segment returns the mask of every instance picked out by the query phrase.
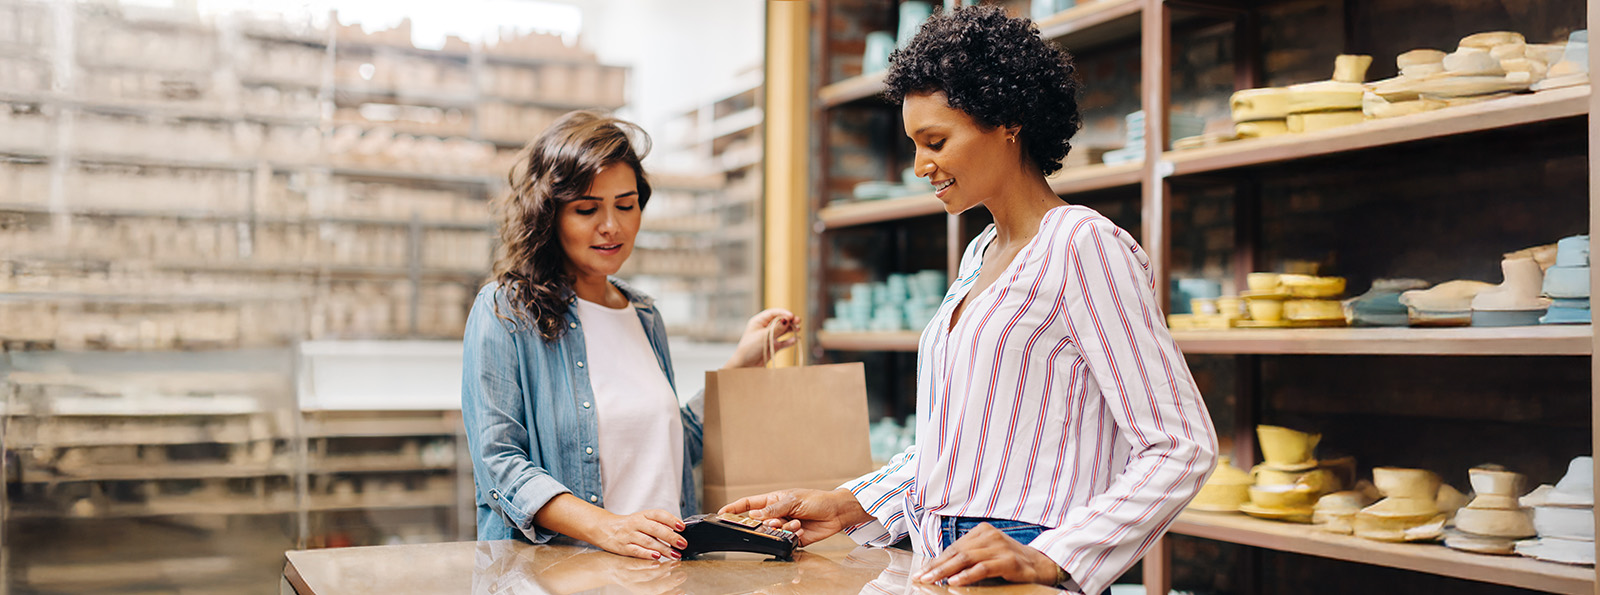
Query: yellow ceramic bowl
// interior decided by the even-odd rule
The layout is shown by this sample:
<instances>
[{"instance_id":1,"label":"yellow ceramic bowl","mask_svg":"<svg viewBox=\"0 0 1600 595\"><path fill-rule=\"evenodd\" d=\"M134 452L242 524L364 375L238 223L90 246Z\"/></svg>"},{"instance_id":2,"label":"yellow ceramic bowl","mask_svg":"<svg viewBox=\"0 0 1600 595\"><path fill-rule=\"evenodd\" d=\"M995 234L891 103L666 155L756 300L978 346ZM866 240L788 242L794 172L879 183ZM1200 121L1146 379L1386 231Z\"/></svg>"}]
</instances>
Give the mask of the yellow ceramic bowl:
<instances>
[{"instance_id":1,"label":"yellow ceramic bowl","mask_svg":"<svg viewBox=\"0 0 1600 595\"><path fill-rule=\"evenodd\" d=\"M1284 274L1279 277L1286 293L1295 298L1331 298L1336 297L1344 293L1346 286L1346 279L1342 277L1326 277L1296 274Z\"/></svg>"},{"instance_id":2,"label":"yellow ceramic bowl","mask_svg":"<svg viewBox=\"0 0 1600 595\"><path fill-rule=\"evenodd\" d=\"M1344 320L1344 309L1342 303L1336 300L1324 299L1291 299L1284 302L1284 317L1292 321L1303 321Z\"/></svg>"},{"instance_id":3,"label":"yellow ceramic bowl","mask_svg":"<svg viewBox=\"0 0 1600 595\"><path fill-rule=\"evenodd\" d=\"M1248 492L1251 502L1259 507L1283 509L1294 509L1311 507L1318 495L1315 491L1303 486L1291 485L1277 485L1273 486L1250 486Z\"/></svg>"},{"instance_id":4,"label":"yellow ceramic bowl","mask_svg":"<svg viewBox=\"0 0 1600 595\"><path fill-rule=\"evenodd\" d=\"M1535 536L1536 532L1529 510L1497 510L1464 508L1457 512L1454 523L1458 529L1481 536L1512 538L1523 538Z\"/></svg>"},{"instance_id":5,"label":"yellow ceramic bowl","mask_svg":"<svg viewBox=\"0 0 1600 595\"><path fill-rule=\"evenodd\" d=\"M1204 484L1187 508L1212 512L1236 512L1242 504L1250 501L1249 485L1241 485L1213 484Z\"/></svg>"},{"instance_id":6,"label":"yellow ceramic bowl","mask_svg":"<svg viewBox=\"0 0 1600 595\"><path fill-rule=\"evenodd\" d=\"M1246 283L1249 290L1257 292L1277 292L1280 287L1280 274L1272 272L1257 272L1246 275Z\"/></svg>"},{"instance_id":7,"label":"yellow ceramic bowl","mask_svg":"<svg viewBox=\"0 0 1600 595\"><path fill-rule=\"evenodd\" d=\"M1293 468L1311 460L1315 447L1320 440L1320 434L1311 434L1277 426L1259 425L1257 431L1262 453L1267 465L1283 468Z\"/></svg>"},{"instance_id":8,"label":"yellow ceramic bowl","mask_svg":"<svg viewBox=\"0 0 1600 595\"><path fill-rule=\"evenodd\" d=\"M1280 120L1285 118L1289 112L1290 91L1285 88L1270 87L1264 88L1242 90L1233 94L1230 100L1230 108L1235 122L1247 122L1261 120Z\"/></svg>"},{"instance_id":9,"label":"yellow ceramic bowl","mask_svg":"<svg viewBox=\"0 0 1600 595\"><path fill-rule=\"evenodd\" d=\"M1431 505L1435 502L1441 481L1437 474L1429 470L1386 467L1373 468L1373 483L1382 494L1391 499L1411 499L1426 500Z\"/></svg>"},{"instance_id":10,"label":"yellow ceramic bowl","mask_svg":"<svg viewBox=\"0 0 1600 595\"><path fill-rule=\"evenodd\" d=\"M1251 319L1260 322L1274 322L1283 320L1283 306L1285 301L1282 297L1270 296L1245 296L1246 304Z\"/></svg>"}]
</instances>

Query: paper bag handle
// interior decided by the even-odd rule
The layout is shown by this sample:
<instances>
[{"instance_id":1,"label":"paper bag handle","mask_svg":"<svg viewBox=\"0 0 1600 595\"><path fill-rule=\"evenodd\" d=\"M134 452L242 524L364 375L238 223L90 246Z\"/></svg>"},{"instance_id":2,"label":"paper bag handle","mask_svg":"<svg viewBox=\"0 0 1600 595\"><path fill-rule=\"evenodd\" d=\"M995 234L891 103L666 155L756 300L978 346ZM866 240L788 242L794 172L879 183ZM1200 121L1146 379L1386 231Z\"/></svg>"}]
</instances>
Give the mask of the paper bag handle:
<instances>
[{"instance_id":1,"label":"paper bag handle","mask_svg":"<svg viewBox=\"0 0 1600 595\"><path fill-rule=\"evenodd\" d=\"M777 320L766 327L766 339L763 344L765 359L765 367L771 367L775 356L777 352L776 343L778 336L776 332ZM798 353L798 366L803 367L806 365L806 353L803 347L803 333L796 332L797 340L795 347Z\"/></svg>"}]
</instances>

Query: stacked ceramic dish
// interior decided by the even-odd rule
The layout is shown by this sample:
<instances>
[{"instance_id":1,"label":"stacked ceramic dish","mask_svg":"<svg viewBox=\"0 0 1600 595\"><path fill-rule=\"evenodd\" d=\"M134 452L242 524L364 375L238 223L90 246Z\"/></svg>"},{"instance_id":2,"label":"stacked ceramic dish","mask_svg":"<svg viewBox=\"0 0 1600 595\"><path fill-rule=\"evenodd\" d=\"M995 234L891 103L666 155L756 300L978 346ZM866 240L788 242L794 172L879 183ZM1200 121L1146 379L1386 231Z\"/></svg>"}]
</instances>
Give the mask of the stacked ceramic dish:
<instances>
[{"instance_id":1,"label":"stacked ceramic dish","mask_svg":"<svg viewBox=\"0 0 1600 595\"><path fill-rule=\"evenodd\" d=\"M1541 91L1585 84L1589 83L1588 66L1589 68L1587 30L1579 30L1570 34L1560 59L1549 67L1544 79L1533 84L1530 90Z\"/></svg>"},{"instance_id":2,"label":"stacked ceramic dish","mask_svg":"<svg viewBox=\"0 0 1600 595\"><path fill-rule=\"evenodd\" d=\"M1401 293L1409 290L1427 288L1427 282L1417 279L1379 279L1374 281L1368 292L1344 302L1346 317L1352 326L1406 326L1410 323L1407 308L1400 300Z\"/></svg>"},{"instance_id":3,"label":"stacked ceramic dish","mask_svg":"<svg viewBox=\"0 0 1600 595\"><path fill-rule=\"evenodd\" d=\"M1477 553L1506 555L1513 554L1516 540L1534 536L1536 532L1531 511L1520 504L1517 498L1522 492L1523 478L1520 474L1491 466L1469 469L1469 478L1476 496L1467 506L1456 513L1453 530L1446 532L1445 545L1455 549Z\"/></svg>"},{"instance_id":4,"label":"stacked ceramic dish","mask_svg":"<svg viewBox=\"0 0 1600 595\"><path fill-rule=\"evenodd\" d=\"M925 270L912 274L891 273L883 283L859 283L852 285L850 297L834 302L834 317L824 320L823 329L832 332L888 332L921 329L933 318L947 289L945 272L941 270Z\"/></svg>"},{"instance_id":5,"label":"stacked ceramic dish","mask_svg":"<svg viewBox=\"0 0 1600 595\"><path fill-rule=\"evenodd\" d=\"M1590 322L1590 276L1589 257L1590 243L1588 235L1580 235L1561 239L1557 243L1556 262L1545 273L1543 279L1543 294L1551 299L1552 303L1548 311L1539 321L1545 324L1586 324Z\"/></svg>"},{"instance_id":6,"label":"stacked ceramic dish","mask_svg":"<svg viewBox=\"0 0 1600 595\"><path fill-rule=\"evenodd\" d=\"M1274 136L1288 133L1287 120L1289 109L1289 89L1279 87L1248 89L1234 93L1230 100L1230 107L1235 124L1234 129L1236 136L1242 139Z\"/></svg>"},{"instance_id":7,"label":"stacked ceramic dish","mask_svg":"<svg viewBox=\"0 0 1600 595\"><path fill-rule=\"evenodd\" d=\"M1363 55L1341 55L1336 58L1334 79L1289 86L1289 113L1286 119L1288 132L1307 133L1360 123L1366 119L1362 111L1362 101L1366 88L1362 83L1373 58Z\"/></svg>"},{"instance_id":8,"label":"stacked ceramic dish","mask_svg":"<svg viewBox=\"0 0 1600 595\"><path fill-rule=\"evenodd\" d=\"M1373 468L1373 484L1385 498L1355 513L1352 531L1356 536L1379 541L1394 542L1431 541L1441 536L1446 522L1455 510L1466 504L1464 495L1442 482L1438 475L1429 470L1387 467Z\"/></svg>"},{"instance_id":9,"label":"stacked ceramic dish","mask_svg":"<svg viewBox=\"0 0 1600 595\"><path fill-rule=\"evenodd\" d=\"M1317 528L1328 532L1348 535L1353 532L1353 526L1355 515L1381 497L1371 482L1363 480L1356 484L1353 489L1331 493L1320 498L1314 507L1313 523Z\"/></svg>"},{"instance_id":10,"label":"stacked ceramic dish","mask_svg":"<svg viewBox=\"0 0 1600 595\"><path fill-rule=\"evenodd\" d=\"M1550 300L1540 296L1545 274L1533 257L1522 256L1503 260L1502 265L1504 280L1502 284L1479 291L1473 298L1471 304L1471 326L1494 327L1536 325L1550 306Z\"/></svg>"},{"instance_id":11,"label":"stacked ceramic dish","mask_svg":"<svg viewBox=\"0 0 1600 595\"><path fill-rule=\"evenodd\" d=\"M1400 54L1395 61L1401 72L1397 77L1373 83L1363 99L1363 111L1371 118L1384 118L1400 116L1506 96L1516 92L1587 83L1586 32L1563 43L1529 44L1521 33L1505 31L1476 33L1461 39L1455 51L1448 53L1434 49L1418 49ZM1574 39L1584 48L1582 62L1567 59ZM1546 85L1547 77L1560 77Z\"/></svg>"},{"instance_id":12,"label":"stacked ceramic dish","mask_svg":"<svg viewBox=\"0 0 1600 595\"><path fill-rule=\"evenodd\" d=\"M1298 274L1252 273L1246 276L1249 289L1242 293L1250 319L1235 322L1235 327L1254 328L1324 326L1344 326L1346 322L1344 308L1337 297L1343 294L1346 282L1345 278Z\"/></svg>"},{"instance_id":13,"label":"stacked ceramic dish","mask_svg":"<svg viewBox=\"0 0 1600 595\"><path fill-rule=\"evenodd\" d=\"M1254 517L1300 523L1312 523L1313 504L1323 495L1340 489L1339 479L1331 469L1323 468L1313 454L1321 436L1278 426L1262 425L1256 428L1264 461L1250 470L1253 482L1247 489L1249 501L1239 506L1238 510Z\"/></svg>"},{"instance_id":14,"label":"stacked ceramic dish","mask_svg":"<svg viewBox=\"0 0 1600 595\"><path fill-rule=\"evenodd\" d=\"M1399 301L1408 308L1408 318L1410 326L1468 326L1472 324L1472 308L1473 300L1479 293L1497 286L1488 283L1470 280L1455 280L1438 284L1428 289L1411 290L1401 294Z\"/></svg>"},{"instance_id":15,"label":"stacked ceramic dish","mask_svg":"<svg viewBox=\"0 0 1600 595\"><path fill-rule=\"evenodd\" d=\"M1249 488L1255 483L1251 474L1233 466L1231 456L1224 455L1219 457L1219 461L1215 469L1195 497L1186 507L1190 509L1209 512L1238 512L1241 506L1250 501Z\"/></svg>"},{"instance_id":16,"label":"stacked ceramic dish","mask_svg":"<svg viewBox=\"0 0 1600 595\"><path fill-rule=\"evenodd\" d=\"M1555 486L1543 485L1520 499L1520 504L1533 508L1533 524L1539 538L1516 542L1514 550L1518 554L1543 560L1573 564L1593 565L1595 561L1593 498L1593 458L1581 455L1571 460L1566 474Z\"/></svg>"},{"instance_id":17,"label":"stacked ceramic dish","mask_svg":"<svg viewBox=\"0 0 1600 595\"><path fill-rule=\"evenodd\" d=\"M1126 131L1124 148L1106 152L1102 157L1104 164L1111 165L1141 161L1144 157L1145 145L1144 141L1145 127L1143 110L1128 114L1125 118ZM1169 117L1169 149L1171 139L1180 139L1201 135L1206 127L1204 118L1188 114L1172 113Z\"/></svg>"}]
</instances>

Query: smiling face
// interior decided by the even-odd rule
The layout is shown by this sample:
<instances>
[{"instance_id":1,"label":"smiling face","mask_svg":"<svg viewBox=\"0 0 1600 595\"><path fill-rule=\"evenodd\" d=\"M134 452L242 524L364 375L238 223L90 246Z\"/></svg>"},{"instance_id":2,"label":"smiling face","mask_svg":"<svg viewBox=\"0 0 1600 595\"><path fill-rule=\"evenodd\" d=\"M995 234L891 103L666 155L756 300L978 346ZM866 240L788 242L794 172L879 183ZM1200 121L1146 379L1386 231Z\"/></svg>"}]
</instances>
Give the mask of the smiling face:
<instances>
[{"instance_id":1,"label":"smiling face","mask_svg":"<svg viewBox=\"0 0 1600 595\"><path fill-rule=\"evenodd\" d=\"M631 254L641 221L641 210L635 174L630 166L623 164L608 164L601 169L583 196L561 206L558 222L560 242L565 254L568 272L578 280L600 278L615 274Z\"/></svg>"},{"instance_id":2,"label":"smiling face","mask_svg":"<svg viewBox=\"0 0 1600 595\"><path fill-rule=\"evenodd\" d=\"M927 178L934 184L937 197L945 204L947 213L957 214L983 203L994 196L1020 173L1021 157L1020 143L1011 141L1018 130L1005 127L987 128L963 111L950 107L943 92L906 94L902 112L906 132L916 145L914 170L918 176Z\"/></svg>"}]
</instances>

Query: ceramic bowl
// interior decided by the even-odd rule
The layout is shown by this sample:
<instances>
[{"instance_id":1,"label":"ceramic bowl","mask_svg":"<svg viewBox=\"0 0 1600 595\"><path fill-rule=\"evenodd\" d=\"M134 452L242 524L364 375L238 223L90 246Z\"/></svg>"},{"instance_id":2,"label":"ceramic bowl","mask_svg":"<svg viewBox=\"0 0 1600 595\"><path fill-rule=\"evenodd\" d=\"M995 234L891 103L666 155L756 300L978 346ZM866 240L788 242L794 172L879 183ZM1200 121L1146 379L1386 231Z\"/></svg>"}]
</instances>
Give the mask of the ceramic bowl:
<instances>
[{"instance_id":1,"label":"ceramic bowl","mask_svg":"<svg viewBox=\"0 0 1600 595\"><path fill-rule=\"evenodd\" d=\"M1432 517L1419 518L1399 517L1386 517L1367 514L1363 511L1355 516L1353 527L1356 536L1372 540L1389 542L1426 541L1436 539L1442 534L1446 516L1438 513Z\"/></svg>"},{"instance_id":2,"label":"ceramic bowl","mask_svg":"<svg viewBox=\"0 0 1600 595\"><path fill-rule=\"evenodd\" d=\"M1190 301L1191 311L1195 314L1219 314L1217 298L1192 298Z\"/></svg>"},{"instance_id":3,"label":"ceramic bowl","mask_svg":"<svg viewBox=\"0 0 1600 595\"><path fill-rule=\"evenodd\" d=\"M1259 425L1257 431L1263 456L1268 465L1280 468L1293 468L1313 459L1313 451L1321 438L1321 434L1311 434L1277 426Z\"/></svg>"},{"instance_id":4,"label":"ceramic bowl","mask_svg":"<svg viewBox=\"0 0 1600 595\"><path fill-rule=\"evenodd\" d=\"M1256 296L1245 296L1246 304L1251 319L1260 322L1274 322L1283 320L1283 305L1285 300L1280 297Z\"/></svg>"},{"instance_id":5,"label":"ceramic bowl","mask_svg":"<svg viewBox=\"0 0 1600 595\"><path fill-rule=\"evenodd\" d=\"M1401 498L1422 499L1432 504L1437 495L1441 481L1438 475L1429 470L1386 467L1373 468L1373 482L1380 492L1389 498Z\"/></svg>"},{"instance_id":6,"label":"ceramic bowl","mask_svg":"<svg viewBox=\"0 0 1600 595\"><path fill-rule=\"evenodd\" d=\"M1249 290L1259 292L1277 292L1280 287L1280 274L1271 272L1257 272L1246 275L1246 283Z\"/></svg>"},{"instance_id":7,"label":"ceramic bowl","mask_svg":"<svg viewBox=\"0 0 1600 595\"><path fill-rule=\"evenodd\" d=\"M1572 564L1595 565L1595 544L1588 541L1548 538L1541 538L1536 540L1528 540L1517 542L1515 546L1516 553L1542 560Z\"/></svg>"},{"instance_id":8,"label":"ceramic bowl","mask_svg":"<svg viewBox=\"0 0 1600 595\"><path fill-rule=\"evenodd\" d=\"M1346 317L1343 306L1339 301L1326 299L1291 299L1284 302L1284 317L1292 321L1309 320L1342 320Z\"/></svg>"},{"instance_id":9,"label":"ceramic bowl","mask_svg":"<svg viewBox=\"0 0 1600 595\"><path fill-rule=\"evenodd\" d=\"M1312 513L1312 523L1321 530L1332 533L1348 535L1353 532L1354 518L1357 512L1351 511L1329 511L1317 509Z\"/></svg>"},{"instance_id":10,"label":"ceramic bowl","mask_svg":"<svg viewBox=\"0 0 1600 595\"><path fill-rule=\"evenodd\" d=\"M1216 299L1218 311L1220 315L1233 319L1243 318L1246 312L1243 300L1241 298L1233 296L1224 296Z\"/></svg>"},{"instance_id":11,"label":"ceramic bowl","mask_svg":"<svg viewBox=\"0 0 1600 595\"><path fill-rule=\"evenodd\" d=\"M1593 493L1593 458L1586 456L1579 456L1569 462L1568 471L1555 486L1557 490L1570 493Z\"/></svg>"},{"instance_id":12,"label":"ceramic bowl","mask_svg":"<svg viewBox=\"0 0 1600 595\"><path fill-rule=\"evenodd\" d=\"M1289 93L1287 88L1268 87L1264 88L1242 90L1234 93L1230 99L1230 107L1234 121L1241 122L1260 120L1283 119L1289 112Z\"/></svg>"},{"instance_id":13,"label":"ceramic bowl","mask_svg":"<svg viewBox=\"0 0 1600 595\"><path fill-rule=\"evenodd\" d=\"M1522 538L1531 537L1537 534L1531 515L1525 510L1494 510L1465 508L1458 511L1455 517L1455 526L1459 529L1476 535L1507 538Z\"/></svg>"},{"instance_id":14,"label":"ceramic bowl","mask_svg":"<svg viewBox=\"0 0 1600 595\"><path fill-rule=\"evenodd\" d=\"M1360 514L1368 516L1397 519L1414 522L1423 522L1440 513L1432 499L1425 499L1390 497L1379 501L1361 510Z\"/></svg>"},{"instance_id":15,"label":"ceramic bowl","mask_svg":"<svg viewBox=\"0 0 1600 595\"><path fill-rule=\"evenodd\" d=\"M1252 469L1251 475L1255 478L1254 484L1260 486L1298 485L1321 494L1337 491L1343 487L1332 469L1318 468L1302 471L1288 471L1272 468L1261 464Z\"/></svg>"},{"instance_id":16,"label":"ceramic bowl","mask_svg":"<svg viewBox=\"0 0 1600 595\"><path fill-rule=\"evenodd\" d=\"M1373 500L1366 495L1359 491L1349 490L1329 494L1319 498L1314 508L1319 511L1334 513L1344 512L1352 514L1372 504Z\"/></svg>"},{"instance_id":17,"label":"ceramic bowl","mask_svg":"<svg viewBox=\"0 0 1600 595\"><path fill-rule=\"evenodd\" d=\"M1329 298L1336 297L1344 293L1346 284L1346 279L1342 277L1325 277L1297 274L1284 274L1279 278L1286 292L1292 297L1305 298Z\"/></svg>"},{"instance_id":18,"label":"ceramic bowl","mask_svg":"<svg viewBox=\"0 0 1600 595\"><path fill-rule=\"evenodd\" d=\"M1187 507L1196 510L1215 512L1230 512L1237 511L1240 506L1250 501L1249 485L1228 485L1207 483L1201 487L1199 491Z\"/></svg>"},{"instance_id":19,"label":"ceramic bowl","mask_svg":"<svg viewBox=\"0 0 1600 595\"><path fill-rule=\"evenodd\" d=\"M1515 539L1479 536L1459 531L1447 531L1444 540L1446 546L1455 549L1479 554L1510 555L1514 554Z\"/></svg>"},{"instance_id":20,"label":"ceramic bowl","mask_svg":"<svg viewBox=\"0 0 1600 595\"><path fill-rule=\"evenodd\" d=\"M1288 485L1276 485L1272 486L1249 486L1248 491L1250 502L1260 507L1283 509L1298 509L1311 507L1315 501L1318 493L1302 486Z\"/></svg>"},{"instance_id":21,"label":"ceramic bowl","mask_svg":"<svg viewBox=\"0 0 1600 595\"><path fill-rule=\"evenodd\" d=\"M1533 523L1538 536L1594 541L1594 509L1540 506L1533 509Z\"/></svg>"},{"instance_id":22,"label":"ceramic bowl","mask_svg":"<svg viewBox=\"0 0 1600 595\"><path fill-rule=\"evenodd\" d=\"M1516 496L1521 494L1524 479L1521 474L1509 471L1491 469L1475 468L1469 470L1469 482L1474 492L1480 496L1487 495L1493 495Z\"/></svg>"}]
</instances>

